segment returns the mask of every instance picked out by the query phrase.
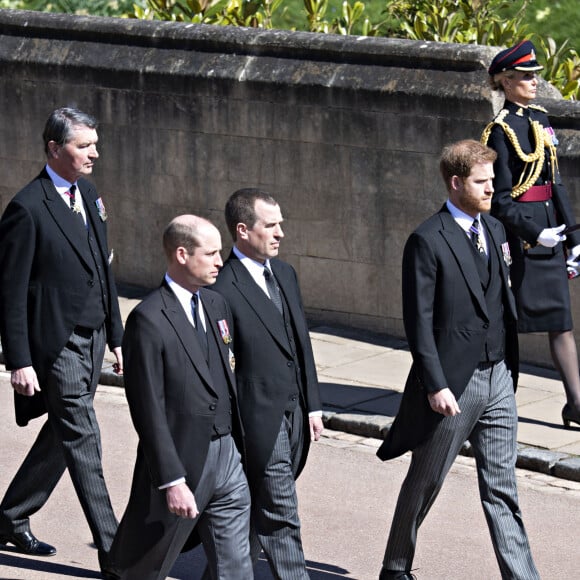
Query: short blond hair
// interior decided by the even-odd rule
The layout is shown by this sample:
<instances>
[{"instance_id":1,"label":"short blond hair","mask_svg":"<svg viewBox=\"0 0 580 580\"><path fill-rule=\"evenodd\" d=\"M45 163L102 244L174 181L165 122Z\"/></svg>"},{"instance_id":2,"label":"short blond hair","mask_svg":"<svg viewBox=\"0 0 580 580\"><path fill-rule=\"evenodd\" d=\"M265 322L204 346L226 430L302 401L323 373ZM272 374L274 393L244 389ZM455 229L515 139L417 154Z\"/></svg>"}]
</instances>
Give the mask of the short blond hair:
<instances>
[{"instance_id":1,"label":"short blond hair","mask_svg":"<svg viewBox=\"0 0 580 580\"><path fill-rule=\"evenodd\" d=\"M489 77L489 83L492 90L499 90L504 91L504 88L501 82L504 78L512 78L516 76L516 71L512 69L503 71Z\"/></svg>"}]
</instances>

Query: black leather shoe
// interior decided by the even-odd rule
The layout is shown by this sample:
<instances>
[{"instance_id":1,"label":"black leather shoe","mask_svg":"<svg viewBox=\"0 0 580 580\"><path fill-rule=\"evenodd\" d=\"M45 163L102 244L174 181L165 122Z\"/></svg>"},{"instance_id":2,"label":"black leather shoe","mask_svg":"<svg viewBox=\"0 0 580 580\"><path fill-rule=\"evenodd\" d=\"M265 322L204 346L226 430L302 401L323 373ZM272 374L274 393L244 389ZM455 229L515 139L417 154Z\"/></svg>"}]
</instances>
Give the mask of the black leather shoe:
<instances>
[{"instance_id":1,"label":"black leather shoe","mask_svg":"<svg viewBox=\"0 0 580 580\"><path fill-rule=\"evenodd\" d=\"M399 571L387 570L383 568L380 573L379 580L416 580L416 576L410 573L403 571Z\"/></svg>"},{"instance_id":2,"label":"black leather shoe","mask_svg":"<svg viewBox=\"0 0 580 580\"><path fill-rule=\"evenodd\" d=\"M16 532L9 534L0 534L0 545L5 545L9 543L13 544L19 552L29 555L44 557L53 556L56 554L56 548L50 545L40 541L29 531L23 532Z\"/></svg>"},{"instance_id":3,"label":"black leather shoe","mask_svg":"<svg viewBox=\"0 0 580 580\"><path fill-rule=\"evenodd\" d=\"M566 403L562 410L562 417L563 423L566 428L570 428L570 422L576 423L580 426L580 412L576 411Z\"/></svg>"}]
</instances>

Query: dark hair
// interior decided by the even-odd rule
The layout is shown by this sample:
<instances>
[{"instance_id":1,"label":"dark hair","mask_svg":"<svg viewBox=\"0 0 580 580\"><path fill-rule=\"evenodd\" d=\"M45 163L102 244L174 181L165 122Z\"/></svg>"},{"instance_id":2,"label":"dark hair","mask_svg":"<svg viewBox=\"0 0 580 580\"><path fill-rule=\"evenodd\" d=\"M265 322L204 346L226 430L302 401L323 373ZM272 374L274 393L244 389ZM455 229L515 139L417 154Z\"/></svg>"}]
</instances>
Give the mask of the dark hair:
<instances>
[{"instance_id":1,"label":"dark hair","mask_svg":"<svg viewBox=\"0 0 580 580\"><path fill-rule=\"evenodd\" d=\"M440 171L448 190L450 186L453 175L465 179L471 174L472 167L479 163L494 162L497 157L497 153L492 149L475 140L468 139L460 141L447 145L443 150L440 159Z\"/></svg>"},{"instance_id":2,"label":"dark hair","mask_svg":"<svg viewBox=\"0 0 580 580\"><path fill-rule=\"evenodd\" d=\"M261 200L270 205L277 205L276 200L268 193L262 190L255 188L244 188L233 193L228 200L225 207L225 218L228 229L235 243L236 240L236 230L239 223L245 224L250 230L256 222L255 204L256 200Z\"/></svg>"},{"instance_id":3,"label":"dark hair","mask_svg":"<svg viewBox=\"0 0 580 580\"><path fill-rule=\"evenodd\" d=\"M43 133L43 140L45 152L48 156L49 151L48 146L49 141L53 141L59 145L65 145L70 139L74 126L85 126L91 129L96 129L98 125L97 121L94 117L75 108L64 107L57 109L51 113L45 125Z\"/></svg>"}]
</instances>

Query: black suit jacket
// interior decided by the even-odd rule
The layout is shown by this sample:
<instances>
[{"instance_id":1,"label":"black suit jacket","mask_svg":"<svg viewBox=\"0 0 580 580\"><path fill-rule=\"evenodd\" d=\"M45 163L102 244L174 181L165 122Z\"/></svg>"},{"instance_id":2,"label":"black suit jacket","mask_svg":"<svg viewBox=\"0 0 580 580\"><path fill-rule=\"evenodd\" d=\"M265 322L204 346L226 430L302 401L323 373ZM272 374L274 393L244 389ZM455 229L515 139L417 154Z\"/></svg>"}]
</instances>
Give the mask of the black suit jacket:
<instances>
[{"instance_id":1,"label":"black suit jacket","mask_svg":"<svg viewBox=\"0 0 580 580\"><path fill-rule=\"evenodd\" d=\"M272 302L255 282L243 264L232 251L220 272L214 289L225 297L232 311L234 322L234 352L236 360L236 375L240 409L245 435L248 477L250 481L255 481L262 477L265 466L273 450L288 399L288 385L295 381L295 371L283 319ZM307 324L295 271L290 265L277 259L272 259L270 265L287 302L293 323L302 379L302 403L307 423L307 412L321 409L317 376ZM306 435L298 472L302 469L306 460L310 439Z\"/></svg>"},{"instance_id":2,"label":"black suit jacket","mask_svg":"<svg viewBox=\"0 0 580 580\"><path fill-rule=\"evenodd\" d=\"M123 569L138 560L168 528L175 516L167 509L164 492L159 487L184 477L194 495L202 473L213 431L218 395L214 389L211 375L194 330L177 298L165 282L133 310L127 319L123 345L125 389L131 415L139 440L130 499L114 543L114 559ZM230 349L219 334L218 321L226 320L231 330L232 318L226 303L220 295L210 290L200 289L200 295L206 318L207 333L212 333L219 345L221 360L232 398L234 436L240 448L241 444L240 423L236 405L235 377L230 364Z\"/></svg>"},{"instance_id":3,"label":"black suit jacket","mask_svg":"<svg viewBox=\"0 0 580 580\"><path fill-rule=\"evenodd\" d=\"M79 243L87 234L79 220L63 202L47 173L45 169L10 201L0 221L0 332L7 369L16 369L33 365L41 385L47 373L66 343L82 314L90 286L97 283L92 257L81 250L86 244ZM98 195L93 185L85 179L79 179L78 184L84 203L90 228L96 240L104 264L108 264L108 254L106 223L99 215L96 203ZM121 345L123 329L112 271L107 267L105 272L108 298L108 316L106 320L107 339L110 349ZM15 394L16 416L19 425L26 425L30 419L46 412L42 394L26 397Z\"/></svg>"},{"instance_id":4,"label":"black suit jacket","mask_svg":"<svg viewBox=\"0 0 580 580\"><path fill-rule=\"evenodd\" d=\"M413 449L427 438L442 416L432 411L426 394L448 387L459 398L480 361L489 322L486 302L469 240L444 205L442 210L423 223L408 239L403 255L403 316L407 338L413 359L413 363L406 384L399 412L378 454L381 459L388 459ZM512 373L515 390L518 368L518 352L515 302L509 286L509 268L504 254L506 237L504 228L499 221L487 215L480 216L488 234L489 250L498 256L503 287L504 314L506 330L506 362Z\"/></svg>"}]
</instances>

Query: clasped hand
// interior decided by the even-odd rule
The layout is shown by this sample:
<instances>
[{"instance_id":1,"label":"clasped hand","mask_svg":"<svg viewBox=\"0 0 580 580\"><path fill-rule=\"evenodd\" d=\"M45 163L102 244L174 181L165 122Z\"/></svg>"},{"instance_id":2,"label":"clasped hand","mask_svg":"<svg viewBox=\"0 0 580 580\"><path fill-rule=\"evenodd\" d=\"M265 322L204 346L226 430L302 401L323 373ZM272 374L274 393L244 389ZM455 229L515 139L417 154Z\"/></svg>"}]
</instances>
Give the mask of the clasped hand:
<instances>
[{"instance_id":1,"label":"clasped hand","mask_svg":"<svg viewBox=\"0 0 580 580\"><path fill-rule=\"evenodd\" d=\"M443 389L428 394L428 400L432 409L432 410L445 416L453 416L462 412L452 391L448 388L443 388Z\"/></svg>"},{"instance_id":2,"label":"clasped hand","mask_svg":"<svg viewBox=\"0 0 580 580\"><path fill-rule=\"evenodd\" d=\"M566 227L565 223L559 226L554 228L546 228L538 235L537 243L545 247L551 248L555 246L560 242L566 241L566 235L562 235L561 233Z\"/></svg>"},{"instance_id":3,"label":"clasped hand","mask_svg":"<svg viewBox=\"0 0 580 580\"><path fill-rule=\"evenodd\" d=\"M11 384L14 390L19 394L25 396L33 396L35 392L41 391L36 373L33 367L30 366L14 370L11 373Z\"/></svg>"},{"instance_id":4,"label":"clasped hand","mask_svg":"<svg viewBox=\"0 0 580 580\"><path fill-rule=\"evenodd\" d=\"M186 483L180 483L166 489L166 495L167 505L170 512L182 518L193 519L197 517L199 513L194 496L190 489Z\"/></svg>"}]
</instances>

